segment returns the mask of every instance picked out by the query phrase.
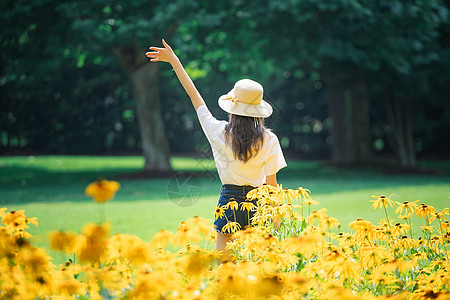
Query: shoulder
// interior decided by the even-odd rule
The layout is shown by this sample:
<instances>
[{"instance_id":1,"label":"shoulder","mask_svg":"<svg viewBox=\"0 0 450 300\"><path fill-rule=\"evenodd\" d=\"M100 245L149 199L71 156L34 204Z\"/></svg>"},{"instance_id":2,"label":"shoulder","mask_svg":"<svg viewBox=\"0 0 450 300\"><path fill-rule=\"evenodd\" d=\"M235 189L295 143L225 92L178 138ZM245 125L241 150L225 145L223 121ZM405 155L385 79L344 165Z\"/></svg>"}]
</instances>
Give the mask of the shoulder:
<instances>
[{"instance_id":1,"label":"shoulder","mask_svg":"<svg viewBox=\"0 0 450 300\"><path fill-rule=\"evenodd\" d=\"M265 132L265 136L263 136L269 140L267 141L278 141L278 138L276 134L270 129L266 129Z\"/></svg>"},{"instance_id":2,"label":"shoulder","mask_svg":"<svg viewBox=\"0 0 450 300\"><path fill-rule=\"evenodd\" d=\"M279 141L277 136L272 130L268 129L267 128L264 135L264 139L265 147L270 147L270 148L275 146L275 148L278 143L279 145Z\"/></svg>"}]
</instances>

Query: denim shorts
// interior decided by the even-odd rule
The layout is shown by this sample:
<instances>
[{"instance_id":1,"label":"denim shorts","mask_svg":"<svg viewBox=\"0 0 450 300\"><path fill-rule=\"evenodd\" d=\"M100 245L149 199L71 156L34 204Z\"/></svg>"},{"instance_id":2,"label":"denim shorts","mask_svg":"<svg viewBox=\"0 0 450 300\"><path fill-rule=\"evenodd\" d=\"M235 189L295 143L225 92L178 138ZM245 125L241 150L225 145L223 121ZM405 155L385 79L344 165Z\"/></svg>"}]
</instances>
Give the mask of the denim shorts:
<instances>
[{"instance_id":1,"label":"denim shorts","mask_svg":"<svg viewBox=\"0 0 450 300\"><path fill-rule=\"evenodd\" d=\"M229 184L224 184L221 188L218 206L223 206L229 203L230 199L233 198L239 204L239 208L237 210L233 210L230 208L225 209L225 215L221 218L217 218L214 223L215 230L221 233L222 229L227 223L228 221L233 222L237 222L241 225L241 229L245 229L247 226L251 226L251 219L254 215L255 211L242 210L240 203L245 202L247 193L256 187L248 186L241 186ZM251 202L256 206L258 204L256 199Z\"/></svg>"}]
</instances>

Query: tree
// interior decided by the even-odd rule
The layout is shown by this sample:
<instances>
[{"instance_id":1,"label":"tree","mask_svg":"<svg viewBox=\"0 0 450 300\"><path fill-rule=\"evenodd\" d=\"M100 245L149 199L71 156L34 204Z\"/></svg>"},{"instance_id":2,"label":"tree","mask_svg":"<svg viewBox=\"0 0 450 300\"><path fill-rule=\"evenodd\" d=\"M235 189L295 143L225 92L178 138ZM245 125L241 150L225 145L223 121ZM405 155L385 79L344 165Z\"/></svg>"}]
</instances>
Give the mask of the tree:
<instances>
[{"instance_id":1,"label":"tree","mask_svg":"<svg viewBox=\"0 0 450 300\"><path fill-rule=\"evenodd\" d=\"M415 165L412 132L412 105L405 103L411 103L415 100L410 98L408 92L417 82L415 78L426 78L426 76L416 76L416 73L436 60L436 42L439 26L446 20L447 10L442 1L411 1L406 3L402 1L330 1L297 0L295 1L271 1L263 5L254 2L242 4L240 15L250 20L258 20L257 30L247 35L253 41L266 41L265 45L259 49L279 67L294 72L301 68L301 61L320 62L322 79L326 86L329 105L329 115L332 122L331 132L332 140L331 150L333 162L350 164L369 163L371 159L370 117L369 112L371 96L369 87L375 84L386 90L400 79L403 89L399 93L389 94L386 100L388 119L394 136L395 150L403 165ZM391 83L378 79L373 82L368 81L379 77L391 79ZM416 94L416 101L423 101L423 95L418 99Z\"/></svg>"},{"instance_id":2,"label":"tree","mask_svg":"<svg viewBox=\"0 0 450 300\"><path fill-rule=\"evenodd\" d=\"M136 105L136 110L145 162L144 171L161 171L172 170L169 161L170 154L161 112L159 85L158 83L159 69L157 64L150 64L145 56L145 44L155 43L159 42L160 37L171 33L182 15L181 11L193 3L186 1L169 4L163 1L138 1L115 3L108 1L98 0L96 1L69 1L58 6L64 17L72 20L73 40L75 45L90 54L111 51L117 56L125 72L131 81Z\"/></svg>"},{"instance_id":3,"label":"tree","mask_svg":"<svg viewBox=\"0 0 450 300\"><path fill-rule=\"evenodd\" d=\"M150 64L145 56L146 49L149 45L159 43L162 37L172 34L184 17L189 17L189 11L195 11L195 1L178 1L174 4L163 1L138 1L115 3L103 0L87 1L69 1L35 0L25 5L19 1L2 2L4 18L18 27L8 24L6 32L2 32L2 47L5 51L2 55L4 81L12 82L2 86L11 93L11 97L18 96L19 82L25 87L39 86L40 76L47 74L44 78L63 76L64 59L72 58L78 73L83 72L82 78L98 76L109 68L111 83L116 77L112 74L117 71L119 79L122 71L128 76L136 102L136 113L140 130L141 141L145 159L145 170L162 171L171 169L169 162L170 153L161 114L159 84L159 68L157 64ZM32 69L38 57L42 59L48 59L46 64L39 64L39 73ZM31 97L30 102L37 100L43 102L50 100L42 93ZM124 71L114 70L115 63L111 59L114 54L118 60ZM94 74L90 66L103 65L100 73ZM74 81L66 81L65 86L72 84L72 90L77 90ZM56 85L50 86L41 85L40 89L54 89ZM54 111L49 111L49 119L56 118ZM26 78L20 82L11 76ZM8 60L14 56L15 66ZM92 79L97 83L93 88L99 85L98 79ZM30 97L29 90L23 97ZM91 82L83 82L85 88ZM22 55L17 55L14 51L20 51Z\"/></svg>"}]
</instances>

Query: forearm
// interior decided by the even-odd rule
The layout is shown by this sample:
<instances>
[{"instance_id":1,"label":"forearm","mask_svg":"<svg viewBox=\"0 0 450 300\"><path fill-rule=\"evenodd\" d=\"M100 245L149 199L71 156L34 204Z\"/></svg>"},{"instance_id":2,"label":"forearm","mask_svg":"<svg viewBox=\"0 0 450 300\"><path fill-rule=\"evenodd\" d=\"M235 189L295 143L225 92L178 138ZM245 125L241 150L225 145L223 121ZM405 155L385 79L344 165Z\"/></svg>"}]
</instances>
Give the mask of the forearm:
<instances>
[{"instance_id":1,"label":"forearm","mask_svg":"<svg viewBox=\"0 0 450 300\"><path fill-rule=\"evenodd\" d=\"M182 65L179 59L178 58L172 62L171 63L172 67L176 74L180 82L190 98L195 109L196 111L199 106L205 105L205 103L203 99L189 76Z\"/></svg>"},{"instance_id":2,"label":"forearm","mask_svg":"<svg viewBox=\"0 0 450 300\"><path fill-rule=\"evenodd\" d=\"M274 175L270 175L266 176L266 181L265 183L269 185L271 185L275 187L277 187L277 183L276 174L272 174Z\"/></svg>"}]
</instances>

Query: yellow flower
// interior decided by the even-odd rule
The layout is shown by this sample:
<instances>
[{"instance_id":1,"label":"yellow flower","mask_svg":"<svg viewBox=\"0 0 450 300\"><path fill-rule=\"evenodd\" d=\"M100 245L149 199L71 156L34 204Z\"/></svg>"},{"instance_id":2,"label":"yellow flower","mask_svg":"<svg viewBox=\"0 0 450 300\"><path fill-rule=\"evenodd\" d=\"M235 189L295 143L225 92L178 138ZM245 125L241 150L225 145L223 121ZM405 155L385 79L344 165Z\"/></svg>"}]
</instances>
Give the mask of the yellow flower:
<instances>
[{"instance_id":1,"label":"yellow flower","mask_svg":"<svg viewBox=\"0 0 450 300\"><path fill-rule=\"evenodd\" d=\"M441 212L435 212L434 215L431 216L430 221L431 223L434 219L438 219L440 221L444 221L447 219L443 216L449 214L448 211L449 210L448 208L444 208Z\"/></svg>"},{"instance_id":2,"label":"yellow flower","mask_svg":"<svg viewBox=\"0 0 450 300\"><path fill-rule=\"evenodd\" d=\"M427 218L435 213L435 211L434 207L425 204L421 204L415 211L416 215L420 218Z\"/></svg>"},{"instance_id":3,"label":"yellow flower","mask_svg":"<svg viewBox=\"0 0 450 300\"><path fill-rule=\"evenodd\" d=\"M358 218L357 220L353 221L350 222L349 225L350 228L357 231L358 230L362 230L370 228L372 225L370 221L363 220L362 218Z\"/></svg>"},{"instance_id":4,"label":"yellow flower","mask_svg":"<svg viewBox=\"0 0 450 300\"><path fill-rule=\"evenodd\" d=\"M2 207L1 209L0 207L0 218L2 218L6 215L5 212L7 209L6 207Z\"/></svg>"},{"instance_id":5,"label":"yellow flower","mask_svg":"<svg viewBox=\"0 0 450 300\"><path fill-rule=\"evenodd\" d=\"M361 255L360 260L361 258L361 265L365 267L370 267L378 265L382 263L382 259L387 257L386 248L379 246L365 246L360 249Z\"/></svg>"},{"instance_id":6,"label":"yellow flower","mask_svg":"<svg viewBox=\"0 0 450 300\"><path fill-rule=\"evenodd\" d=\"M432 226L420 226L420 227L423 232L426 232L430 233L434 231L434 227Z\"/></svg>"},{"instance_id":7,"label":"yellow flower","mask_svg":"<svg viewBox=\"0 0 450 300\"><path fill-rule=\"evenodd\" d=\"M306 257L307 257L311 256L314 252L317 241L314 235L305 235L307 236L295 237L291 237L283 241L282 240L283 248L285 250L292 254L300 253Z\"/></svg>"},{"instance_id":8,"label":"yellow flower","mask_svg":"<svg viewBox=\"0 0 450 300\"><path fill-rule=\"evenodd\" d=\"M417 202L420 200L415 200L417 201L410 202L406 201L402 203L395 201L396 204L399 205L395 211L395 214L399 215L400 214L405 210L406 212L410 213L414 212L417 207L418 207Z\"/></svg>"},{"instance_id":9,"label":"yellow flower","mask_svg":"<svg viewBox=\"0 0 450 300\"><path fill-rule=\"evenodd\" d=\"M260 188L256 188L258 189L254 189L248 192L246 196L247 199L254 200L260 197Z\"/></svg>"},{"instance_id":10,"label":"yellow flower","mask_svg":"<svg viewBox=\"0 0 450 300\"><path fill-rule=\"evenodd\" d=\"M59 281L57 286L57 290L59 295L71 296L72 298L75 294L76 295L84 294L86 289L86 284L83 283L74 278L66 278L64 279Z\"/></svg>"},{"instance_id":11,"label":"yellow flower","mask_svg":"<svg viewBox=\"0 0 450 300\"><path fill-rule=\"evenodd\" d=\"M279 196L282 201L287 200L289 204L291 201L295 201L298 197L299 199L299 194L295 191L291 189L285 188L279 193Z\"/></svg>"},{"instance_id":12,"label":"yellow flower","mask_svg":"<svg viewBox=\"0 0 450 300\"><path fill-rule=\"evenodd\" d=\"M309 189L305 189L301 187L300 187L296 189L297 194L298 193L301 200L306 199L311 199L310 193L311 193Z\"/></svg>"},{"instance_id":13,"label":"yellow flower","mask_svg":"<svg viewBox=\"0 0 450 300\"><path fill-rule=\"evenodd\" d=\"M186 225L192 228L194 226L195 230L207 236L212 232L213 228L209 219L204 218L196 216L190 218L185 221Z\"/></svg>"},{"instance_id":14,"label":"yellow flower","mask_svg":"<svg viewBox=\"0 0 450 300\"><path fill-rule=\"evenodd\" d=\"M306 206L315 205L319 205L320 203L318 201L309 199L307 200L305 200L302 204Z\"/></svg>"},{"instance_id":15,"label":"yellow flower","mask_svg":"<svg viewBox=\"0 0 450 300\"><path fill-rule=\"evenodd\" d=\"M13 210L11 212L7 213L3 213L2 220L1 224L5 224L9 226L17 227L17 226L25 224L26 218L25 213L24 215L25 210L21 210L17 211ZM2 212L3 212L7 209L6 208L2 208Z\"/></svg>"},{"instance_id":16,"label":"yellow flower","mask_svg":"<svg viewBox=\"0 0 450 300\"><path fill-rule=\"evenodd\" d=\"M402 235L407 232L408 228L409 230L409 225L407 224L396 223L392 228L391 226L392 234L397 236Z\"/></svg>"},{"instance_id":17,"label":"yellow flower","mask_svg":"<svg viewBox=\"0 0 450 300\"><path fill-rule=\"evenodd\" d=\"M205 254L196 253L189 255L188 260L188 262L186 267L186 271L189 276L198 276L207 271L208 266L213 262L214 256Z\"/></svg>"},{"instance_id":18,"label":"yellow flower","mask_svg":"<svg viewBox=\"0 0 450 300\"><path fill-rule=\"evenodd\" d=\"M105 253L106 249L106 243L109 233L109 224L106 223L101 225L89 224L84 227L82 235L78 235L70 247L74 249L68 249L68 252L75 252L78 256L81 262L99 263L101 259Z\"/></svg>"},{"instance_id":19,"label":"yellow flower","mask_svg":"<svg viewBox=\"0 0 450 300\"><path fill-rule=\"evenodd\" d=\"M224 211L223 207L218 206L217 205L216 210L214 213L216 217L216 219L220 219L218 218L222 219L225 214L225 209Z\"/></svg>"},{"instance_id":20,"label":"yellow flower","mask_svg":"<svg viewBox=\"0 0 450 300\"><path fill-rule=\"evenodd\" d=\"M120 184L118 182L105 180L102 179L92 183L87 186L85 190L85 194L92 197L96 202L101 203L105 202L111 199L115 196L116 190L117 192L120 188Z\"/></svg>"},{"instance_id":21,"label":"yellow flower","mask_svg":"<svg viewBox=\"0 0 450 300\"><path fill-rule=\"evenodd\" d=\"M373 204L372 206L374 209L378 208L382 209L383 207L387 207L387 205L390 205L392 208L394 205L394 201L389 198L394 195L392 193L390 196L386 198L385 196L376 196L372 195L371 197L378 199L369 201L374 203Z\"/></svg>"},{"instance_id":22,"label":"yellow flower","mask_svg":"<svg viewBox=\"0 0 450 300\"><path fill-rule=\"evenodd\" d=\"M64 251L72 244L76 237L76 234L73 232L65 232L61 231L59 232L53 232L49 233L50 247L55 250Z\"/></svg>"},{"instance_id":23,"label":"yellow flower","mask_svg":"<svg viewBox=\"0 0 450 300\"><path fill-rule=\"evenodd\" d=\"M306 218L307 220L307 222L312 224L312 222L316 219L318 220L319 224L323 224L322 223L326 218L327 217L326 214L327 209L325 208L323 208L317 211L315 210Z\"/></svg>"},{"instance_id":24,"label":"yellow flower","mask_svg":"<svg viewBox=\"0 0 450 300\"><path fill-rule=\"evenodd\" d=\"M250 201L246 201L241 203L241 210L245 211L246 209L249 212L255 210L256 208L256 206Z\"/></svg>"},{"instance_id":25,"label":"yellow flower","mask_svg":"<svg viewBox=\"0 0 450 300\"><path fill-rule=\"evenodd\" d=\"M406 236L402 236L400 240L398 241L400 245L403 249L408 249L412 248L414 244L412 239L411 239Z\"/></svg>"},{"instance_id":26,"label":"yellow flower","mask_svg":"<svg viewBox=\"0 0 450 300\"><path fill-rule=\"evenodd\" d=\"M442 222L439 227L439 230L442 232L449 232L450 230L450 222L448 221L444 221L446 222Z\"/></svg>"},{"instance_id":27,"label":"yellow flower","mask_svg":"<svg viewBox=\"0 0 450 300\"><path fill-rule=\"evenodd\" d=\"M181 221L181 222L177 229L177 232L186 232L188 229L188 227L185 221Z\"/></svg>"},{"instance_id":28,"label":"yellow flower","mask_svg":"<svg viewBox=\"0 0 450 300\"><path fill-rule=\"evenodd\" d=\"M336 218L332 217L326 217L325 222L326 225L331 229L332 229L337 226L341 224L339 222Z\"/></svg>"},{"instance_id":29,"label":"yellow flower","mask_svg":"<svg viewBox=\"0 0 450 300\"><path fill-rule=\"evenodd\" d=\"M233 210L238 210L239 206L238 202L234 200L236 199L232 198L231 198L228 204L228 207Z\"/></svg>"},{"instance_id":30,"label":"yellow flower","mask_svg":"<svg viewBox=\"0 0 450 300\"><path fill-rule=\"evenodd\" d=\"M228 221L226 225L222 228L222 233L234 233L238 231L241 227L239 223L235 222Z\"/></svg>"},{"instance_id":31,"label":"yellow flower","mask_svg":"<svg viewBox=\"0 0 450 300\"><path fill-rule=\"evenodd\" d=\"M412 213L408 213L410 214L402 215L398 215L398 218L401 220L405 220L410 219L410 217L414 214Z\"/></svg>"}]
</instances>

